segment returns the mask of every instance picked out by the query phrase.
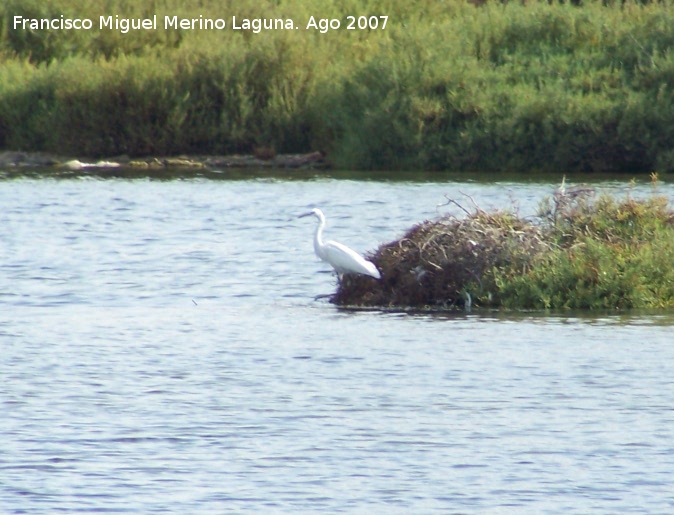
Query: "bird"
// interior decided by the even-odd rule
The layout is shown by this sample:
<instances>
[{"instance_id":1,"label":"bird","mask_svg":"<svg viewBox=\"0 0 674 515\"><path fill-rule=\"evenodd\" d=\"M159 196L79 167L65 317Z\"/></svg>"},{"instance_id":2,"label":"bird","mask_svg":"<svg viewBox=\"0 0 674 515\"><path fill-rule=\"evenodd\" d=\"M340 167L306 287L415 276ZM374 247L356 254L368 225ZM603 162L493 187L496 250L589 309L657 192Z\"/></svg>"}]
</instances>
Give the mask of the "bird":
<instances>
[{"instance_id":1,"label":"bird","mask_svg":"<svg viewBox=\"0 0 674 515\"><path fill-rule=\"evenodd\" d=\"M314 235L314 249L317 256L322 260L330 264L339 276L350 274L360 274L372 277L376 279L380 279L381 275L378 269L372 262L367 260L355 251L344 245L338 242L332 241L323 242L322 233L326 224L326 220L322 210L315 208L308 212L300 215L299 218L315 215L319 222Z\"/></svg>"}]
</instances>

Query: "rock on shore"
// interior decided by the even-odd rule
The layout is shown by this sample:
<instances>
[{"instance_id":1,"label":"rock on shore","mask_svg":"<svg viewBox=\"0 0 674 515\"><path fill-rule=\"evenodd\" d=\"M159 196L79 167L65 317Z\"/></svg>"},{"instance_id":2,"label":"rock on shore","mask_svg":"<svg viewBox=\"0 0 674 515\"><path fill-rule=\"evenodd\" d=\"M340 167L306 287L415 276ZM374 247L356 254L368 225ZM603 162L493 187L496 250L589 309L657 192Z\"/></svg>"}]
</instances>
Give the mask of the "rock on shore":
<instances>
[{"instance_id":1,"label":"rock on shore","mask_svg":"<svg viewBox=\"0 0 674 515\"><path fill-rule=\"evenodd\" d=\"M91 159L66 157L40 152L1 151L0 156L0 168L42 168L49 167L76 170L117 168L121 167L143 169L184 168L200 168L212 169L235 168L271 168L300 169L304 168L319 169L330 168L328 163L321 152L314 152L306 154L283 154L275 155L269 158L263 158L252 155L154 157L132 158L125 156L121 156L102 159Z\"/></svg>"}]
</instances>

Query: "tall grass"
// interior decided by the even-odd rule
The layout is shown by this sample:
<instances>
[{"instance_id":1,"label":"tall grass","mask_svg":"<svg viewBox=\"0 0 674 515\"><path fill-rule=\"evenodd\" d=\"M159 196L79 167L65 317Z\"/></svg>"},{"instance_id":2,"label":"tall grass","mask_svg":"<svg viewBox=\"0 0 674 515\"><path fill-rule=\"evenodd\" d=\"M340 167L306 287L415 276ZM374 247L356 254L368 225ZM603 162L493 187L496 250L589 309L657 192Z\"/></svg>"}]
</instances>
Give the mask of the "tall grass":
<instances>
[{"instance_id":1,"label":"tall grass","mask_svg":"<svg viewBox=\"0 0 674 515\"><path fill-rule=\"evenodd\" d=\"M674 212L669 208L667 198L656 194L640 201L632 198L620 199L605 195L594 201L580 197L561 207L556 217L550 219L547 234L549 250L541 254L524 270L502 268L493 272L498 301L502 306L532 309L582 309L671 308L674 304L674 273L670 265L674 249Z\"/></svg>"},{"instance_id":2,"label":"tall grass","mask_svg":"<svg viewBox=\"0 0 674 515\"><path fill-rule=\"evenodd\" d=\"M119 0L12 0L0 9L0 148L37 150L84 155L213 153L249 151L257 146L273 147L279 152L325 151L336 166L343 168L391 169L645 171L674 169L674 19L668 3L605 5L588 1L582 7L547 2L490 4L477 8L460 0L395 2L380 0L325 1L318 5L303 0L266 2L206 0L188 5L179 0L157 0L142 3ZM140 18L155 14L162 16L230 18L292 18L301 29L290 31L194 30L120 31L13 31L12 17L88 17L96 23L101 14ZM341 19L343 28L349 15L388 15L386 30L304 31L308 17Z\"/></svg>"}]
</instances>

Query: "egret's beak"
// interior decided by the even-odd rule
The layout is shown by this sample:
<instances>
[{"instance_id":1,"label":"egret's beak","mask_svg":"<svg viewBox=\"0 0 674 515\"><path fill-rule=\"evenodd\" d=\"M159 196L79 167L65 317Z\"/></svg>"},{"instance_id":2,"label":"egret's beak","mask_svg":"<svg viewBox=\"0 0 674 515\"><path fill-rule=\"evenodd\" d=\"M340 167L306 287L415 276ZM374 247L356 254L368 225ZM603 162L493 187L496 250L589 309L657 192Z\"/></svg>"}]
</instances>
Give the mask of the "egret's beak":
<instances>
[{"instance_id":1,"label":"egret's beak","mask_svg":"<svg viewBox=\"0 0 674 515\"><path fill-rule=\"evenodd\" d=\"M313 211L309 211L309 212L304 213L298 216L298 218L301 218L314 215L314 213Z\"/></svg>"}]
</instances>

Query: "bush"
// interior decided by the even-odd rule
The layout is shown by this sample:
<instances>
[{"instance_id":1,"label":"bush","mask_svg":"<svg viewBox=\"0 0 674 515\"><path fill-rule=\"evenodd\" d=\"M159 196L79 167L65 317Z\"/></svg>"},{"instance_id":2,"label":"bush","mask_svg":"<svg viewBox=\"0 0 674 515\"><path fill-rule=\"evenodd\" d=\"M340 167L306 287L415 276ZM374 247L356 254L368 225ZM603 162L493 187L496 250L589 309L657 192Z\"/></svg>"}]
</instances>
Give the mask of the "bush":
<instances>
[{"instance_id":1,"label":"bush","mask_svg":"<svg viewBox=\"0 0 674 515\"><path fill-rule=\"evenodd\" d=\"M656 196L641 200L629 198L620 201L605 195L593 202L583 195L570 199L565 195L556 195L554 216L548 220L547 237L551 245L551 251L538 256L524 273L504 269L496 271L495 278L500 303L506 307L529 308L581 308L585 309L667 307L674 307L674 275L669 264L674 257L674 212L669 208L666 197Z\"/></svg>"},{"instance_id":2,"label":"bush","mask_svg":"<svg viewBox=\"0 0 674 515\"><path fill-rule=\"evenodd\" d=\"M280 152L327 151L329 160L341 169L409 169L569 171L668 171L674 169L674 52L674 15L666 2L638 5L628 2L613 7L587 1L582 7L545 2L490 4L477 8L461 0L417 0L397 5L376 0L324 1L319 12L308 2L270 2L202 0L197 8L176 0L135 3L122 0L11 0L0 7L0 147L95 156L114 154L242 152L265 146ZM11 17L97 17L116 12L134 19L167 14L182 17L293 17L300 31L179 30L133 31L123 35L117 30L65 31L13 30ZM337 18L345 27L347 14L389 15L386 30L341 30L324 33L304 29L310 15Z\"/></svg>"}]
</instances>

